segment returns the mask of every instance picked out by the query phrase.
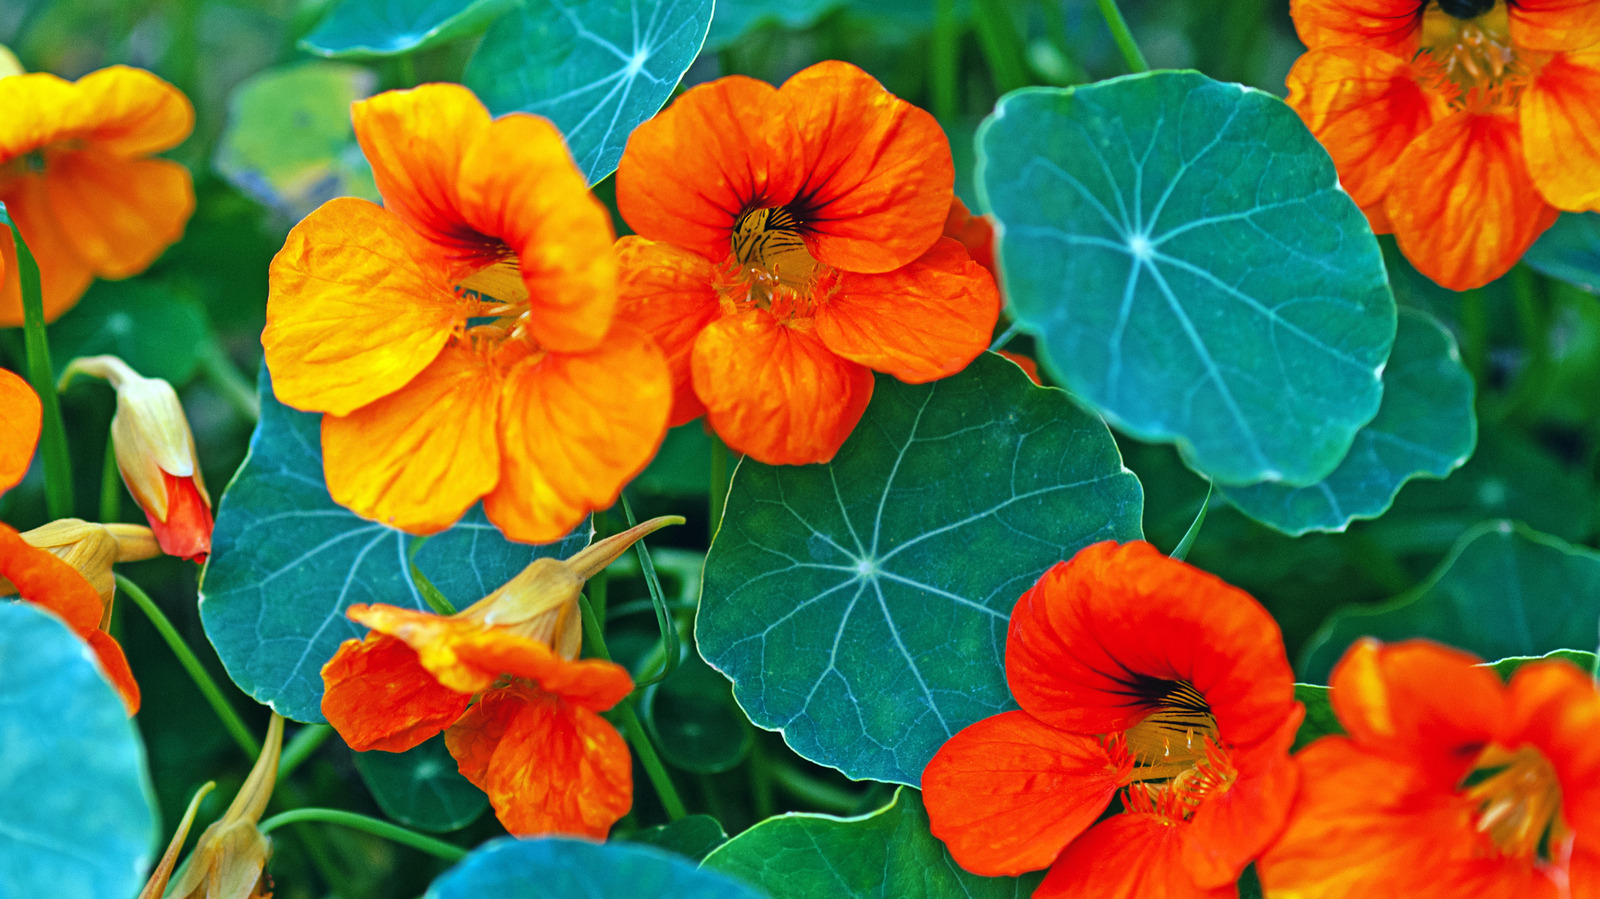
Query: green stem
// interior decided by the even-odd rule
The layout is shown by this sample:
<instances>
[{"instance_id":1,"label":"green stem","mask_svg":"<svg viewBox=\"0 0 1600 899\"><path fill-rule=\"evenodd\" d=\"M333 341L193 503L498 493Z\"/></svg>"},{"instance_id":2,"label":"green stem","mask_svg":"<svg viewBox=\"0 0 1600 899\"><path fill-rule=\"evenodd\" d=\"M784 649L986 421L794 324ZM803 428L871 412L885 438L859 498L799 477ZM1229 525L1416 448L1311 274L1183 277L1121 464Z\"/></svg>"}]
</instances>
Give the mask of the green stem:
<instances>
[{"instance_id":1,"label":"green stem","mask_svg":"<svg viewBox=\"0 0 1600 899\"><path fill-rule=\"evenodd\" d=\"M1012 0L980 0L973 4L973 21L981 47L997 89L1003 94L1025 86L1030 82L1023 62L1026 51L1012 14Z\"/></svg>"},{"instance_id":2,"label":"green stem","mask_svg":"<svg viewBox=\"0 0 1600 899\"><path fill-rule=\"evenodd\" d=\"M326 741L333 731L329 724L312 724L302 727L290 740L281 753L277 776L278 781L284 781Z\"/></svg>"},{"instance_id":3,"label":"green stem","mask_svg":"<svg viewBox=\"0 0 1600 899\"><path fill-rule=\"evenodd\" d=\"M1214 483L1208 481L1207 492L1192 523L1169 556L1176 560L1183 561L1192 547L1199 534L1205 520L1214 489Z\"/></svg>"},{"instance_id":4,"label":"green stem","mask_svg":"<svg viewBox=\"0 0 1600 899\"><path fill-rule=\"evenodd\" d=\"M990 351L997 352L1002 349L1021 332L1021 327L1020 323L1013 322L1007 329L992 342L989 348Z\"/></svg>"},{"instance_id":5,"label":"green stem","mask_svg":"<svg viewBox=\"0 0 1600 899\"><path fill-rule=\"evenodd\" d=\"M709 528L713 538L719 529L731 481L730 466L730 451L719 437L712 435L711 440L712 444L710 466L710 515Z\"/></svg>"},{"instance_id":6,"label":"green stem","mask_svg":"<svg viewBox=\"0 0 1600 899\"><path fill-rule=\"evenodd\" d=\"M749 758L750 766L750 778L755 816L759 821L773 816L776 812L776 802L774 792L774 776L772 763L761 744L761 740L757 739L751 742Z\"/></svg>"},{"instance_id":7,"label":"green stem","mask_svg":"<svg viewBox=\"0 0 1600 899\"><path fill-rule=\"evenodd\" d=\"M217 685L162 611L142 589L122 575L115 575L116 584L140 607L172 650L186 671L212 707L238 746L253 760L262 752L260 744L240 718Z\"/></svg>"},{"instance_id":8,"label":"green stem","mask_svg":"<svg viewBox=\"0 0 1600 899\"><path fill-rule=\"evenodd\" d=\"M1482 287L1461 292L1462 357L1464 363L1481 389L1487 373L1489 349L1488 322L1486 300Z\"/></svg>"},{"instance_id":9,"label":"green stem","mask_svg":"<svg viewBox=\"0 0 1600 899\"><path fill-rule=\"evenodd\" d=\"M40 269L20 232L0 203L0 223L8 226L14 243L23 307L28 378L42 405L43 417L40 448L45 470L47 507L52 518L72 517L74 505L73 486L70 458L45 328Z\"/></svg>"},{"instance_id":10,"label":"green stem","mask_svg":"<svg viewBox=\"0 0 1600 899\"><path fill-rule=\"evenodd\" d=\"M467 855L467 849L407 829L386 821L343 810L312 807L296 809L278 814L261 822L258 828L263 835L287 824L317 822L344 826L396 842L451 862L459 861Z\"/></svg>"},{"instance_id":11,"label":"green stem","mask_svg":"<svg viewBox=\"0 0 1600 899\"><path fill-rule=\"evenodd\" d=\"M116 463L114 442L108 435L103 464L99 506L99 521L103 523L111 523L120 520L121 508L120 498L122 486L120 472Z\"/></svg>"},{"instance_id":12,"label":"green stem","mask_svg":"<svg viewBox=\"0 0 1600 899\"><path fill-rule=\"evenodd\" d=\"M418 78L412 53L406 53L398 56L399 77L403 88L415 87L418 83Z\"/></svg>"},{"instance_id":13,"label":"green stem","mask_svg":"<svg viewBox=\"0 0 1600 899\"><path fill-rule=\"evenodd\" d=\"M814 778L786 764L771 765L771 773L778 786L788 793L812 807L824 811L842 814L847 814L858 808L864 796Z\"/></svg>"},{"instance_id":14,"label":"green stem","mask_svg":"<svg viewBox=\"0 0 1600 899\"><path fill-rule=\"evenodd\" d=\"M1115 0L1095 0L1109 28L1113 38L1130 71L1137 73L1150 71L1150 67L1137 44Z\"/></svg>"},{"instance_id":15,"label":"green stem","mask_svg":"<svg viewBox=\"0 0 1600 899\"><path fill-rule=\"evenodd\" d=\"M932 41L932 113L942 122L949 122L956 115L959 67L958 25L956 17L955 0L936 0L936 15Z\"/></svg>"},{"instance_id":16,"label":"green stem","mask_svg":"<svg viewBox=\"0 0 1600 899\"><path fill-rule=\"evenodd\" d=\"M214 341L206 341L198 359L201 374L229 403L236 411L251 421L260 421L260 401L255 387L238 369Z\"/></svg>"}]
</instances>

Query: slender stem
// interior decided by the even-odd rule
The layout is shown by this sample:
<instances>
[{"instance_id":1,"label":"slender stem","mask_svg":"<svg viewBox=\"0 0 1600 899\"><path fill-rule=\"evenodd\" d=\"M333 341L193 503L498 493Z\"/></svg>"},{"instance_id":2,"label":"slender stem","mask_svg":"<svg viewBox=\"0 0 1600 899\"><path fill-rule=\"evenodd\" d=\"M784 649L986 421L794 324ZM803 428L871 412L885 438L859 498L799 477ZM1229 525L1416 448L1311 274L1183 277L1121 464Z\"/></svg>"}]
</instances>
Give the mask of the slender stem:
<instances>
[{"instance_id":1,"label":"slender stem","mask_svg":"<svg viewBox=\"0 0 1600 899\"><path fill-rule=\"evenodd\" d=\"M307 822L317 822L344 826L396 842L451 862L459 861L467 855L467 849L412 831L389 822L356 813L334 809L312 807L295 809L272 816L261 822L258 828L264 835L284 825Z\"/></svg>"},{"instance_id":2,"label":"slender stem","mask_svg":"<svg viewBox=\"0 0 1600 899\"><path fill-rule=\"evenodd\" d=\"M749 757L751 790L755 815L758 820L772 817L776 812L776 802L774 792L774 776L771 762L761 744L760 739L751 740Z\"/></svg>"},{"instance_id":3,"label":"slender stem","mask_svg":"<svg viewBox=\"0 0 1600 899\"><path fill-rule=\"evenodd\" d=\"M810 776L786 764L778 763L771 766L771 773L778 786L796 798L820 810L837 813L849 813L857 809L865 794L853 792Z\"/></svg>"},{"instance_id":4,"label":"slender stem","mask_svg":"<svg viewBox=\"0 0 1600 899\"><path fill-rule=\"evenodd\" d=\"M973 21L980 46L997 89L1003 93L1026 86L1030 81L1024 65L1025 48L1012 13L1012 0L982 0L973 4Z\"/></svg>"},{"instance_id":5,"label":"slender stem","mask_svg":"<svg viewBox=\"0 0 1600 899\"><path fill-rule=\"evenodd\" d=\"M711 438L712 444L710 466L710 516L709 527L713 538L719 529L731 481L730 468L730 451L720 438L713 434Z\"/></svg>"},{"instance_id":6,"label":"slender stem","mask_svg":"<svg viewBox=\"0 0 1600 899\"><path fill-rule=\"evenodd\" d=\"M1462 355L1464 363L1480 386L1484 384L1488 366L1489 347L1488 320L1486 300L1482 287L1461 292Z\"/></svg>"},{"instance_id":7,"label":"slender stem","mask_svg":"<svg viewBox=\"0 0 1600 899\"><path fill-rule=\"evenodd\" d=\"M1002 349L1021 332L1021 323L1013 322L1007 329L992 342L989 348L990 351L998 351Z\"/></svg>"},{"instance_id":8,"label":"slender stem","mask_svg":"<svg viewBox=\"0 0 1600 899\"><path fill-rule=\"evenodd\" d=\"M119 521L121 512L121 475L116 463L114 442L108 437L104 456L99 504L99 522L110 523Z\"/></svg>"},{"instance_id":9,"label":"slender stem","mask_svg":"<svg viewBox=\"0 0 1600 899\"><path fill-rule=\"evenodd\" d=\"M311 724L301 728L284 748L281 754L277 775L278 781L284 781L326 741L333 731L329 724Z\"/></svg>"},{"instance_id":10,"label":"slender stem","mask_svg":"<svg viewBox=\"0 0 1600 899\"><path fill-rule=\"evenodd\" d=\"M1095 0L1109 28L1113 38L1130 71L1138 73L1150 71L1150 67L1137 44L1115 0Z\"/></svg>"},{"instance_id":11,"label":"slender stem","mask_svg":"<svg viewBox=\"0 0 1600 899\"><path fill-rule=\"evenodd\" d=\"M959 66L958 25L956 17L955 0L935 0L936 14L932 42L932 113L942 122L949 122L957 113L957 99Z\"/></svg>"},{"instance_id":12,"label":"slender stem","mask_svg":"<svg viewBox=\"0 0 1600 899\"><path fill-rule=\"evenodd\" d=\"M210 675L162 611L142 589L122 575L118 574L114 577L119 588L138 605L168 644L186 671L205 697L239 747L252 759L260 755L261 745L240 718Z\"/></svg>"},{"instance_id":13,"label":"slender stem","mask_svg":"<svg viewBox=\"0 0 1600 899\"><path fill-rule=\"evenodd\" d=\"M42 405L43 413L41 448L46 477L46 496L49 513L54 518L72 517L74 504L74 494L70 458L45 328L40 269L20 232L0 205L0 222L9 226L16 253L18 273L23 304L28 378Z\"/></svg>"},{"instance_id":14,"label":"slender stem","mask_svg":"<svg viewBox=\"0 0 1600 899\"><path fill-rule=\"evenodd\" d=\"M1207 491L1194 520L1170 555L1174 559L1183 561L1192 547L1198 535L1205 520L1214 489L1214 483L1208 481Z\"/></svg>"},{"instance_id":15,"label":"slender stem","mask_svg":"<svg viewBox=\"0 0 1600 899\"><path fill-rule=\"evenodd\" d=\"M398 56L399 77L403 88L415 87L418 83L418 79L413 54L406 53Z\"/></svg>"},{"instance_id":16,"label":"slender stem","mask_svg":"<svg viewBox=\"0 0 1600 899\"><path fill-rule=\"evenodd\" d=\"M206 341L198 359L202 376L222 395L237 412L252 421L258 421L260 417L260 403L255 386L244 376L214 341Z\"/></svg>"}]
</instances>

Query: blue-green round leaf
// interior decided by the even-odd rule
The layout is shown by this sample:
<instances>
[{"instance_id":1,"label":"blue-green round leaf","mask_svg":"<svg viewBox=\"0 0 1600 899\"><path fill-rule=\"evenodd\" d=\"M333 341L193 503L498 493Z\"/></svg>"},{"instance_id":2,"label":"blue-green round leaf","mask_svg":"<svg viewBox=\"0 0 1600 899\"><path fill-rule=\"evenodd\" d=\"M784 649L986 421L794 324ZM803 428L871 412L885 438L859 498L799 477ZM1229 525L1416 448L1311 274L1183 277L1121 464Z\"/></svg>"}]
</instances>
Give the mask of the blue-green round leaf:
<instances>
[{"instance_id":1,"label":"blue-green round leaf","mask_svg":"<svg viewBox=\"0 0 1600 899\"><path fill-rule=\"evenodd\" d=\"M749 752L754 738L753 730L733 700L727 680L708 666L697 656L691 656L679 665L664 681L646 688L642 695L641 707L662 757L675 768L700 774L722 773L736 767Z\"/></svg>"},{"instance_id":2,"label":"blue-green round leaf","mask_svg":"<svg viewBox=\"0 0 1600 899\"><path fill-rule=\"evenodd\" d=\"M1600 618L1600 551L1576 546L1509 521L1487 522L1466 534L1425 583L1380 607L1347 607L1336 612L1307 644L1300 667L1305 678L1323 682L1347 647L1364 635L1392 641L1424 637L1460 648L1490 660L1519 656L1535 656L1561 649L1593 650Z\"/></svg>"},{"instance_id":3,"label":"blue-green round leaf","mask_svg":"<svg viewBox=\"0 0 1600 899\"><path fill-rule=\"evenodd\" d=\"M722 871L786 899L1022 899L1031 895L1042 879L1042 872L1016 878L975 876L963 870L930 832L927 814L917 792L901 787L889 806L858 818L842 818L811 814L788 814L762 821L714 850L703 863L706 868Z\"/></svg>"},{"instance_id":4,"label":"blue-green round leaf","mask_svg":"<svg viewBox=\"0 0 1600 899\"><path fill-rule=\"evenodd\" d=\"M659 825L636 832L626 837L626 841L653 846L688 858L697 862L703 860L708 853L729 840L718 820L708 815L693 814L663 825Z\"/></svg>"},{"instance_id":5,"label":"blue-green round leaf","mask_svg":"<svg viewBox=\"0 0 1600 899\"><path fill-rule=\"evenodd\" d=\"M1546 275L1575 285L1592 293L1600 293L1600 213L1564 213L1525 254L1524 259L1529 265Z\"/></svg>"},{"instance_id":6,"label":"blue-green round leaf","mask_svg":"<svg viewBox=\"0 0 1600 899\"><path fill-rule=\"evenodd\" d=\"M407 751L398 753L375 750L353 754L356 768L380 807L387 816L409 827L438 832L448 832L464 827L480 816L489 806L488 797L459 773L457 763L449 753L441 734Z\"/></svg>"},{"instance_id":7,"label":"blue-green round leaf","mask_svg":"<svg viewBox=\"0 0 1600 899\"><path fill-rule=\"evenodd\" d=\"M701 870L681 856L648 846L621 842L598 844L564 837L523 840L503 837L480 846L432 884L423 899L641 899L645 897L671 897L675 899L762 899L763 894L722 874Z\"/></svg>"},{"instance_id":8,"label":"blue-green round leaf","mask_svg":"<svg viewBox=\"0 0 1600 899\"><path fill-rule=\"evenodd\" d=\"M464 81L496 115L522 110L547 117L561 129L573 158L592 184L614 171L630 133L659 110L699 52L711 20L713 0L520 0L516 9L493 24L467 66Z\"/></svg>"},{"instance_id":9,"label":"blue-green round leaf","mask_svg":"<svg viewBox=\"0 0 1600 899\"><path fill-rule=\"evenodd\" d=\"M324 485L320 438L320 415L292 410L275 400L264 369L260 384L261 417L245 461L219 503L211 553L200 588L200 613L205 630L233 681L247 693L292 720L321 723L322 668L343 640L362 637L366 630L345 618L344 611L354 603L382 603L411 608L428 609L411 565L458 608L464 607L498 587L539 556L567 557L588 543L593 531L587 522L561 542L535 548L506 541L477 505L454 526L417 547L418 538L362 518L334 503Z\"/></svg>"},{"instance_id":10,"label":"blue-green round leaf","mask_svg":"<svg viewBox=\"0 0 1600 899\"><path fill-rule=\"evenodd\" d=\"M89 648L58 619L30 603L0 601L0 897L131 897L138 891L148 871L156 838L156 813L147 778L143 745L121 699L102 675Z\"/></svg>"},{"instance_id":11,"label":"blue-green round leaf","mask_svg":"<svg viewBox=\"0 0 1600 899\"><path fill-rule=\"evenodd\" d=\"M1067 89L1029 88L1005 96L978 132L978 190L999 223L999 258L1011 312L1024 329L1039 336L1044 360L1057 381L1129 434L1151 441L1175 442L1193 467L1222 484L1312 484L1329 475L1346 455L1358 430L1378 413L1381 372L1395 333L1395 308L1378 244L1358 207L1340 187L1332 161L1289 107L1269 94L1188 72L1156 72Z\"/></svg>"},{"instance_id":12,"label":"blue-green round leaf","mask_svg":"<svg viewBox=\"0 0 1600 899\"><path fill-rule=\"evenodd\" d=\"M1310 531L1343 531L1351 520L1375 518L1387 511L1401 487L1413 477L1443 478L1467 460L1477 443L1473 380L1461 362L1453 336L1427 314L1403 308L1392 354L1383 374L1384 392L1378 415L1359 431L1346 459L1328 477L1312 485L1298 488L1276 483L1218 489L1244 513L1285 533L1297 536Z\"/></svg>"},{"instance_id":13,"label":"blue-green round leaf","mask_svg":"<svg viewBox=\"0 0 1600 899\"><path fill-rule=\"evenodd\" d=\"M1009 616L1018 598L1048 567L1094 541L1138 539L1143 496L1102 422L1079 409L1062 391L1035 386L1015 364L986 353L959 375L926 385L910 385L879 375L871 405L832 463L778 468L744 460L735 473L720 529L709 551L696 633L701 654L735 683L735 697L755 724L780 731L797 753L852 777L916 785L932 754L959 729L1014 705L1004 678L1003 659Z\"/></svg>"},{"instance_id":14,"label":"blue-green round leaf","mask_svg":"<svg viewBox=\"0 0 1600 899\"><path fill-rule=\"evenodd\" d=\"M516 0L343 0L299 43L302 49L327 57L377 57L409 53L479 31Z\"/></svg>"},{"instance_id":15,"label":"blue-green round leaf","mask_svg":"<svg viewBox=\"0 0 1600 899\"><path fill-rule=\"evenodd\" d=\"M811 26L824 14L846 4L847 0L717 0L706 43L709 49L721 49L733 44L742 36L756 26L767 23L775 23L788 28L799 28Z\"/></svg>"}]
</instances>

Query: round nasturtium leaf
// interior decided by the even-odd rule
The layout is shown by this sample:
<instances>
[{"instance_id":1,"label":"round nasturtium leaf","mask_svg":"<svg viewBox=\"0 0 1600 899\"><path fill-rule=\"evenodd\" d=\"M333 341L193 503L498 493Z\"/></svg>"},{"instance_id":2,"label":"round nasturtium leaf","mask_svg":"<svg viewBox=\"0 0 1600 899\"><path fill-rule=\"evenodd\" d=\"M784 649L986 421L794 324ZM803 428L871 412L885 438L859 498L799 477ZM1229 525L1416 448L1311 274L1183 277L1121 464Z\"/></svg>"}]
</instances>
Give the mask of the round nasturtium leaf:
<instances>
[{"instance_id":1,"label":"round nasturtium leaf","mask_svg":"<svg viewBox=\"0 0 1600 899\"><path fill-rule=\"evenodd\" d=\"M562 132L575 162L593 185L615 170L631 131L659 111L701 49L712 15L713 0L526 0L493 24L469 62L463 79L496 116L519 110L548 117Z\"/></svg>"},{"instance_id":2,"label":"round nasturtium leaf","mask_svg":"<svg viewBox=\"0 0 1600 899\"><path fill-rule=\"evenodd\" d=\"M1042 871L1020 877L981 877L964 871L930 832L928 817L917 792L901 787L888 807L854 819L812 814L787 814L762 821L715 849L702 864L705 868L721 871L788 899L1022 899L1032 894L1042 878Z\"/></svg>"},{"instance_id":3,"label":"round nasturtium leaf","mask_svg":"<svg viewBox=\"0 0 1600 899\"><path fill-rule=\"evenodd\" d=\"M1326 479L1305 487L1270 484L1218 488L1222 494L1247 515L1281 531L1296 536L1312 531L1342 531L1352 520L1378 517L1388 509L1402 486L1415 476L1443 478L1467 460L1477 443L1473 379L1462 364L1453 336L1427 314L1402 308L1394 348L1383 374L1384 392L1378 415L1358 432L1346 458Z\"/></svg>"},{"instance_id":4,"label":"round nasturtium leaf","mask_svg":"<svg viewBox=\"0 0 1600 899\"><path fill-rule=\"evenodd\" d=\"M1524 260L1529 266L1550 277L1570 283L1592 293L1600 293L1600 213L1564 213L1550 229L1546 231L1524 256Z\"/></svg>"},{"instance_id":5,"label":"round nasturtium leaf","mask_svg":"<svg viewBox=\"0 0 1600 899\"><path fill-rule=\"evenodd\" d=\"M353 753L356 768L385 815L409 827L438 832L448 832L464 827L479 817L489 806L488 796L459 773L457 762L449 753L441 734L407 751L398 753L375 750Z\"/></svg>"},{"instance_id":6,"label":"round nasturtium leaf","mask_svg":"<svg viewBox=\"0 0 1600 899\"><path fill-rule=\"evenodd\" d=\"M246 459L219 502L212 551L202 579L199 602L202 624L229 674L242 690L292 720L321 723L322 669L344 639L363 637L365 629L345 618L344 611L354 603L381 603L429 610L412 567L458 608L463 608L512 578L536 557L568 557L589 543L593 528L586 522L561 542L533 547L506 541L477 505L448 531L421 539L358 516L331 500L324 483L320 436L320 415L296 411L276 401L263 368L260 387L261 416Z\"/></svg>"},{"instance_id":7,"label":"round nasturtium leaf","mask_svg":"<svg viewBox=\"0 0 1600 899\"><path fill-rule=\"evenodd\" d=\"M379 57L416 52L479 30L514 4L517 0L342 0L300 43L301 49L326 57Z\"/></svg>"},{"instance_id":8,"label":"round nasturtium leaf","mask_svg":"<svg viewBox=\"0 0 1600 899\"><path fill-rule=\"evenodd\" d=\"M1006 95L977 133L979 195L998 221L1000 266L1011 313L1025 330L1039 337L1044 363L1060 383L1118 427L1141 439L1176 443L1191 466L1221 484L1313 484L1330 474L1345 456L1357 431L1377 414L1382 390L1379 378L1395 333L1395 307L1378 244L1359 208L1339 186L1333 163L1289 106L1266 93L1187 72L1155 72L1066 89L1029 88Z\"/></svg>"},{"instance_id":9,"label":"round nasturtium leaf","mask_svg":"<svg viewBox=\"0 0 1600 899\"><path fill-rule=\"evenodd\" d=\"M28 602L0 601L0 897L128 897L137 894L152 862L156 833L156 812L147 777L144 748L123 702L101 673L88 646L53 615Z\"/></svg>"},{"instance_id":10,"label":"round nasturtium leaf","mask_svg":"<svg viewBox=\"0 0 1600 899\"><path fill-rule=\"evenodd\" d=\"M641 899L645 897L671 897L675 899L763 899L763 894L720 873L700 870L687 859L658 848L625 842L594 843L570 838L515 839L507 837L485 843L432 883L423 899L608 899Z\"/></svg>"},{"instance_id":11,"label":"round nasturtium leaf","mask_svg":"<svg viewBox=\"0 0 1600 899\"><path fill-rule=\"evenodd\" d=\"M994 354L983 354L961 374L926 385L908 385L880 374L870 406L832 463L775 468L744 459L736 471L719 531L708 554L696 632L700 653L734 682L736 698L755 725L779 731L800 755L856 778L916 785L932 754L959 729L1013 706L1002 668L1009 616L1018 598L1048 567L1096 541L1139 539L1142 492L1102 421L1081 410L1060 390L1036 387L1017 366Z\"/></svg>"},{"instance_id":12,"label":"round nasturtium leaf","mask_svg":"<svg viewBox=\"0 0 1600 899\"><path fill-rule=\"evenodd\" d=\"M108 354L117 356L142 375L165 380L179 388L186 384L198 367L200 355L210 337L205 311L196 298L177 293L172 286L142 279L122 281L95 281L83 299L48 329L56 376L76 357Z\"/></svg>"},{"instance_id":13,"label":"round nasturtium leaf","mask_svg":"<svg viewBox=\"0 0 1600 899\"><path fill-rule=\"evenodd\" d=\"M1487 660L1540 655L1561 649L1592 650L1596 640L1596 621L1600 619L1600 552L1565 542L1510 521L1487 522L1464 535L1425 583L1382 606L1350 606L1337 611L1308 643L1299 668L1304 678L1323 683L1346 648L1364 635L1388 641L1423 637L1463 649Z\"/></svg>"},{"instance_id":14,"label":"round nasturtium leaf","mask_svg":"<svg viewBox=\"0 0 1600 899\"><path fill-rule=\"evenodd\" d=\"M727 841L728 837L717 819L709 815L693 814L668 823L644 829L627 836L625 841L657 847L699 862L710 852Z\"/></svg>"},{"instance_id":15,"label":"round nasturtium leaf","mask_svg":"<svg viewBox=\"0 0 1600 899\"><path fill-rule=\"evenodd\" d=\"M708 666L696 655L684 660L664 681L644 689L641 705L662 756L675 768L701 774L721 773L737 766L750 750L754 737L753 730L733 700L727 680Z\"/></svg>"}]
</instances>

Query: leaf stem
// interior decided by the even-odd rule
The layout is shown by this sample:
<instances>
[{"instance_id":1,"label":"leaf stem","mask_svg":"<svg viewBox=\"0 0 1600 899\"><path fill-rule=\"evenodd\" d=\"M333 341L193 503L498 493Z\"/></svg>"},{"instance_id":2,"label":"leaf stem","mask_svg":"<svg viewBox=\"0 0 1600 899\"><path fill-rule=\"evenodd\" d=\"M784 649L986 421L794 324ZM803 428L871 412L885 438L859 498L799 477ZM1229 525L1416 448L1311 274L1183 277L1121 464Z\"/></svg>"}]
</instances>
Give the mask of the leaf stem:
<instances>
[{"instance_id":1,"label":"leaf stem","mask_svg":"<svg viewBox=\"0 0 1600 899\"><path fill-rule=\"evenodd\" d=\"M410 830L390 822L343 810L314 807L290 810L268 818L260 823L259 830L265 834L287 824L317 822L344 826L396 842L451 862L459 861L469 853L467 849Z\"/></svg>"},{"instance_id":2,"label":"leaf stem","mask_svg":"<svg viewBox=\"0 0 1600 899\"><path fill-rule=\"evenodd\" d=\"M770 765L771 776L785 792L817 809L838 814L850 814L860 805L864 794L855 793L813 777L789 765L780 762Z\"/></svg>"},{"instance_id":3,"label":"leaf stem","mask_svg":"<svg viewBox=\"0 0 1600 899\"><path fill-rule=\"evenodd\" d=\"M989 351L997 352L1002 349L1021 332L1021 323L1013 322L1004 332L994 339L989 347Z\"/></svg>"},{"instance_id":4,"label":"leaf stem","mask_svg":"<svg viewBox=\"0 0 1600 899\"><path fill-rule=\"evenodd\" d=\"M1206 496L1202 501L1196 516L1177 546L1171 552L1170 557L1179 561L1183 561L1192 547L1199 534L1206 517L1214 490L1214 483L1208 480Z\"/></svg>"},{"instance_id":5,"label":"leaf stem","mask_svg":"<svg viewBox=\"0 0 1600 899\"><path fill-rule=\"evenodd\" d=\"M713 540L720 525L731 482L730 463L730 452L727 445L714 433L711 437L710 484L709 529Z\"/></svg>"},{"instance_id":6,"label":"leaf stem","mask_svg":"<svg viewBox=\"0 0 1600 899\"><path fill-rule=\"evenodd\" d=\"M1133 37L1129 28L1115 0L1095 0L1111 32L1113 39L1131 72L1140 73L1150 71L1150 67Z\"/></svg>"},{"instance_id":7,"label":"leaf stem","mask_svg":"<svg viewBox=\"0 0 1600 899\"><path fill-rule=\"evenodd\" d=\"M333 732L332 726L325 724L311 724L300 728L284 748L281 754L277 775L278 781L284 781L323 744Z\"/></svg>"},{"instance_id":8,"label":"leaf stem","mask_svg":"<svg viewBox=\"0 0 1600 899\"><path fill-rule=\"evenodd\" d=\"M120 472L116 463L114 442L108 433L104 456L99 503L99 523L111 523L119 520L121 512L120 492L122 487Z\"/></svg>"},{"instance_id":9,"label":"leaf stem","mask_svg":"<svg viewBox=\"0 0 1600 899\"><path fill-rule=\"evenodd\" d=\"M252 422L259 421L261 412L259 399L255 387L238 369L214 341L205 341L198 359L201 374L224 398L237 411Z\"/></svg>"},{"instance_id":10,"label":"leaf stem","mask_svg":"<svg viewBox=\"0 0 1600 899\"><path fill-rule=\"evenodd\" d=\"M203 665L186 644L170 621L150 597L139 586L118 573L115 577L116 583L142 610L172 650L186 671L212 707L236 743L252 760L260 754L261 745L243 722Z\"/></svg>"},{"instance_id":11,"label":"leaf stem","mask_svg":"<svg viewBox=\"0 0 1600 899\"><path fill-rule=\"evenodd\" d=\"M958 24L956 19L955 0L935 0L936 15L932 40L932 113L942 122L948 122L956 115L957 107L959 65Z\"/></svg>"},{"instance_id":12,"label":"leaf stem","mask_svg":"<svg viewBox=\"0 0 1600 899\"><path fill-rule=\"evenodd\" d=\"M8 227L14 244L24 313L24 332L28 378L42 405L43 421L40 445L46 477L46 495L48 511L52 518L72 517L74 505L74 494L70 458L45 328L40 269L18 228L0 203L0 222Z\"/></svg>"},{"instance_id":13,"label":"leaf stem","mask_svg":"<svg viewBox=\"0 0 1600 899\"><path fill-rule=\"evenodd\" d=\"M1026 86L1030 81L1024 66L1025 49L1013 15L1012 0L979 0L973 4L973 22L980 45L996 87L1001 94Z\"/></svg>"}]
</instances>

